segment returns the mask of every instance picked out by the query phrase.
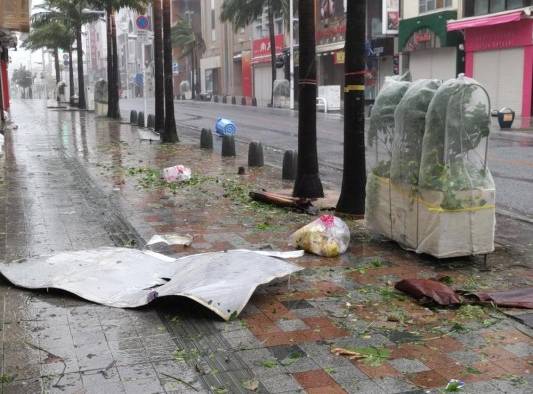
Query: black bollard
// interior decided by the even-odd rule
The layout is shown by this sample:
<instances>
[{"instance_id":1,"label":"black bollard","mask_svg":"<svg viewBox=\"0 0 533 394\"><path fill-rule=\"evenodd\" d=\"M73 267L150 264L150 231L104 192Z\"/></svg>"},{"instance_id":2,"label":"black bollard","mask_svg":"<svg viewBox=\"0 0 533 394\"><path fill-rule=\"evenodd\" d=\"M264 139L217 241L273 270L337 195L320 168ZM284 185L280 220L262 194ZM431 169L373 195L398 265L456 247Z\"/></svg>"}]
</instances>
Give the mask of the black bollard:
<instances>
[{"instance_id":1,"label":"black bollard","mask_svg":"<svg viewBox=\"0 0 533 394\"><path fill-rule=\"evenodd\" d=\"M224 95L222 98L222 103L225 104L227 103L227 96Z\"/></svg>"},{"instance_id":2,"label":"black bollard","mask_svg":"<svg viewBox=\"0 0 533 394\"><path fill-rule=\"evenodd\" d=\"M144 128L145 126L144 116L144 112L140 111L137 116L137 125Z\"/></svg>"},{"instance_id":3,"label":"black bollard","mask_svg":"<svg viewBox=\"0 0 533 394\"><path fill-rule=\"evenodd\" d=\"M241 166L239 167L238 168L238 175L245 175L246 173L245 168Z\"/></svg>"},{"instance_id":4,"label":"black bollard","mask_svg":"<svg viewBox=\"0 0 533 394\"><path fill-rule=\"evenodd\" d=\"M147 127L150 128L155 129L155 115L151 114L149 114L147 118Z\"/></svg>"},{"instance_id":5,"label":"black bollard","mask_svg":"<svg viewBox=\"0 0 533 394\"><path fill-rule=\"evenodd\" d=\"M256 97L252 97L252 106L258 107L257 106L257 101Z\"/></svg>"},{"instance_id":6,"label":"black bollard","mask_svg":"<svg viewBox=\"0 0 533 394\"><path fill-rule=\"evenodd\" d=\"M224 135L222 141L222 156L225 157L235 157L236 155L235 142L234 136L226 135Z\"/></svg>"},{"instance_id":7,"label":"black bollard","mask_svg":"<svg viewBox=\"0 0 533 394\"><path fill-rule=\"evenodd\" d=\"M212 150L213 148L213 138L212 133L209 129L202 128L201 132L200 141L200 148L203 149L207 149Z\"/></svg>"},{"instance_id":8,"label":"black bollard","mask_svg":"<svg viewBox=\"0 0 533 394\"><path fill-rule=\"evenodd\" d=\"M233 96L232 95L231 104L236 105L236 98L237 97Z\"/></svg>"},{"instance_id":9,"label":"black bollard","mask_svg":"<svg viewBox=\"0 0 533 394\"><path fill-rule=\"evenodd\" d=\"M285 151L283 159L282 176L282 180L295 180L297 173L297 165L298 155L296 151L292 150L287 150L289 151Z\"/></svg>"},{"instance_id":10,"label":"black bollard","mask_svg":"<svg viewBox=\"0 0 533 394\"><path fill-rule=\"evenodd\" d=\"M137 111L133 110L130 113L130 124L137 124Z\"/></svg>"},{"instance_id":11,"label":"black bollard","mask_svg":"<svg viewBox=\"0 0 533 394\"><path fill-rule=\"evenodd\" d=\"M214 102L217 103L218 103L219 99L217 95L215 95L214 98Z\"/></svg>"},{"instance_id":12,"label":"black bollard","mask_svg":"<svg viewBox=\"0 0 533 394\"><path fill-rule=\"evenodd\" d=\"M241 105L246 106L246 97L242 97L241 100Z\"/></svg>"},{"instance_id":13,"label":"black bollard","mask_svg":"<svg viewBox=\"0 0 533 394\"><path fill-rule=\"evenodd\" d=\"M248 166L251 167L260 167L264 166L264 161L263 148L261 143L259 142L252 142L249 144L248 159Z\"/></svg>"}]
</instances>

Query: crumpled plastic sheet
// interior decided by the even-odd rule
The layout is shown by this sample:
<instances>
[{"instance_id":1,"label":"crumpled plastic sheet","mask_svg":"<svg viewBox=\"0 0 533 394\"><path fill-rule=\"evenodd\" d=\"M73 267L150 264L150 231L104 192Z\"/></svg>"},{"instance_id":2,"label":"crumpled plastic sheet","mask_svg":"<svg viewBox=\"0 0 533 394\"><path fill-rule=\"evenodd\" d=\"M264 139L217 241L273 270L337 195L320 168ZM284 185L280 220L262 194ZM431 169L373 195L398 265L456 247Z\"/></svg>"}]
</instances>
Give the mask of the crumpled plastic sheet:
<instances>
[{"instance_id":1,"label":"crumpled plastic sheet","mask_svg":"<svg viewBox=\"0 0 533 394\"><path fill-rule=\"evenodd\" d=\"M113 307L129 308L143 306L158 298L166 296L182 296L196 301L226 320L236 316L241 312L258 286L289 275L303 268L278 258L264 255L270 253L279 256L284 256L278 252L233 251L195 254L176 259L155 252L126 248L102 247L94 249L60 253L50 256L34 257L0 264L0 271L9 281L18 286L32 289L45 288L53 288L65 290L93 302Z\"/></svg>"},{"instance_id":2,"label":"crumpled plastic sheet","mask_svg":"<svg viewBox=\"0 0 533 394\"><path fill-rule=\"evenodd\" d=\"M461 304L462 302L453 289L442 283L435 280L427 279L404 279L395 284L396 289L409 295L418 300L425 297L431 299L438 304L444 306Z\"/></svg>"},{"instance_id":3,"label":"crumpled plastic sheet","mask_svg":"<svg viewBox=\"0 0 533 394\"><path fill-rule=\"evenodd\" d=\"M182 235L171 233L173 234L163 234L161 235L157 234L153 235L147 243L146 246L149 246L161 243L168 245L178 245L191 246L193 239L193 237L189 235Z\"/></svg>"}]
</instances>

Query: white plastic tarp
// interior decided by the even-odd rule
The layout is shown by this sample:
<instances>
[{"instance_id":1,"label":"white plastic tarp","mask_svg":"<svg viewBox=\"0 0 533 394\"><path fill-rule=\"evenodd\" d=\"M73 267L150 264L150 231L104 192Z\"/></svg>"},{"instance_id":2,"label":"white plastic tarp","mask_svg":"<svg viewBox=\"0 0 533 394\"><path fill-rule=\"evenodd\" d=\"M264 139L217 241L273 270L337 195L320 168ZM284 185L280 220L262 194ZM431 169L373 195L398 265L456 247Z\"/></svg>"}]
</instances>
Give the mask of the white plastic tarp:
<instances>
[{"instance_id":1,"label":"white plastic tarp","mask_svg":"<svg viewBox=\"0 0 533 394\"><path fill-rule=\"evenodd\" d=\"M36 257L0 264L0 272L15 285L31 289L44 288L53 288L65 290L90 301L109 306L125 308L143 306L160 297L169 296L181 296L189 298L201 304L226 320L238 315L246 305L257 286L268 283L275 279L284 277L303 269L282 259L263 255L270 252L234 251L197 254L175 259L158 253L126 248L103 247L95 249L60 253L50 256ZM278 256L281 252L272 252Z\"/></svg>"}]
</instances>

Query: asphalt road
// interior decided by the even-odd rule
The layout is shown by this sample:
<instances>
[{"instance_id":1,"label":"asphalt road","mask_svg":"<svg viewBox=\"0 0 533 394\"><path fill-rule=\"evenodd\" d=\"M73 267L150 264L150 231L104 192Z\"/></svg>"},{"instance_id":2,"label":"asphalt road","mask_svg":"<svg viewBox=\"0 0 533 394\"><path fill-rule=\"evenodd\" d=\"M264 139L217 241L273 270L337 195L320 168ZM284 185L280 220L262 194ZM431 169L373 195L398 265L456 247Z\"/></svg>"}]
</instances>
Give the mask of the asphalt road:
<instances>
[{"instance_id":1,"label":"asphalt road","mask_svg":"<svg viewBox=\"0 0 533 394\"><path fill-rule=\"evenodd\" d=\"M239 139L260 141L264 144L282 150L297 148L297 112L281 109L245 107L239 105L221 104L207 102L175 101L175 117L178 124L199 128L214 128L216 118L220 116L231 119L237 124ZM494 126L489 142L489 165L496 183L498 211L533 222L533 131L501 131ZM343 119L341 115L318 113L317 118L317 131L319 158L322 176L329 182L340 184L343 158ZM132 99L130 100L121 100L120 106L124 118L129 118L129 110L143 110L143 99ZM366 160L371 164L374 154L369 149ZM153 113L153 99L148 101L148 113Z\"/></svg>"}]
</instances>

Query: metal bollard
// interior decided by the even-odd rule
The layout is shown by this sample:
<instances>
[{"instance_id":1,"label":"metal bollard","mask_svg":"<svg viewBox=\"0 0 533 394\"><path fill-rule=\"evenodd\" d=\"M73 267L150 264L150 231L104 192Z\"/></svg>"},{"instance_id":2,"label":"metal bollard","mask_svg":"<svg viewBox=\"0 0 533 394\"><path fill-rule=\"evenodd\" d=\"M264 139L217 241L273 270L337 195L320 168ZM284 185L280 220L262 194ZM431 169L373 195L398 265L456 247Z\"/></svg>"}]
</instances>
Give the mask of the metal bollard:
<instances>
[{"instance_id":1,"label":"metal bollard","mask_svg":"<svg viewBox=\"0 0 533 394\"><path fill-rule=\"evenodd\" d=\"M257 101L256 97L252 97L252 106L258 107L257 106Z\"/></svg>"},{"instance_id":2,"label":"metal bollard","mask_svg":"<svg viewBox=\"0 0 533 394\"><path fill-rule=\"evenodd\" d=\"M236 105L236 97L234 96L232 96L231 100L231 104L234 105Z\"/></svg>"},{"instance_id":3,"label":"metal bollard","mask_svg":"<svg viewBox=\"0 0 533 394\"><path fill-rule=\"evenodd\" d=\"M137 111L133 110L130 113L130 124L137 124Z\"/></svg>"},{"instance_id":4,"label":"metal bollard","mask_svg":"<svg viewBox=\"0 0 533 394\"><path fill-rule=\"evenodd\" d=\"M236 155L235 142L234 136L226 135L224 135L222 141L222 156L225 157L235 157Z\"/></svg>"},{"instance_id":5,"label":"metal bollard","mask_svg":"<svg viewBox=\"0 0 533 394\"><path fill-rule=\"evenodd\" d=\"M264 157L262 144L259 142L252 142L249 144L248 159L248 166L251 167L260 167L264 166Z\"/></svg>"},{"instance_id":6,"label":"metal bollard","mask_svg":"<svg viewBox=\"0 0 533 394\"><path fill-rule=\"evenodd\" d=\"M149 114L147 118L147 127L150 128L155 129L155 115L151 114Z\"/></svg>"},{"instance_id":7,"label":"metal bollard","mask_svg":"<svg viewBox=\"0 0 533 394\"><path fill-rule=\"evenodd\" d=\"M241 100L241 105L246 106L246 97L242 97Z\"/></svg>"},{"instance_id":8,"label":"metal bollard","mask_svg":"<svg viewBox=\"0 0 533 394\"><path fill-rule=\"evenodd\" d=\"M298 155L295 150L289 150L284 152L282 171L282 180L295 180L297 173L297 167Z\"/></svg>"},{"instance_id":9,"label":"metal bollard","mask_svg":"<svg viewBox=\"0 0 533 394\"><path fill-rule=\"evenodd\" d=\"M211 130L206 129L202 128L201 132L200 141L200 147L201 149L205 149L212 150L213 148L213 138Z\"/></svg>"},{"instance_id":10,"label":"metal bollard","mask_svg":"<svg viewBox=\"0 0 533 394\"><path fill-rule=\"evenodd\" d=\"M144 112L140 111L137 116L137 125L144 128L145 127Z\"/></svg>"}]
</instances>

